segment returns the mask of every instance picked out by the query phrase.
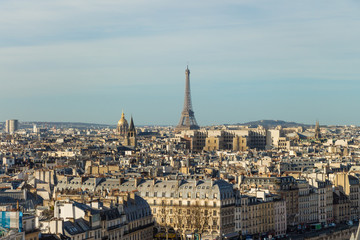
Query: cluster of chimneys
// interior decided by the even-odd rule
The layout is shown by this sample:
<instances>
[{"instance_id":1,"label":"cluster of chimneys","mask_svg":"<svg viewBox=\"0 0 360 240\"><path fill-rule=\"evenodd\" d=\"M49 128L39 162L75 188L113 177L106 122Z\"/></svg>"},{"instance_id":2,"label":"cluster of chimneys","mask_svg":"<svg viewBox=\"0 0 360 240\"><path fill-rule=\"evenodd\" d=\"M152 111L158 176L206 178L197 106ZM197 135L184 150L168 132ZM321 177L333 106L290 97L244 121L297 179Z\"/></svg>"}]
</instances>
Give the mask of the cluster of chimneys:
<instances>
[{"instance_id":1,"label":"cluster of chimneys","mask_svg":"<svg viewBox=\"0 0 360 240\"><path fill-rule=\"evenodd\" d=\"M127 205L128 203L135 204L135 192L125 192L127 193L122 193L119 197L118 195L118 199L117 199L119 204L122 204Z\"/></svg>"}]
</instances>

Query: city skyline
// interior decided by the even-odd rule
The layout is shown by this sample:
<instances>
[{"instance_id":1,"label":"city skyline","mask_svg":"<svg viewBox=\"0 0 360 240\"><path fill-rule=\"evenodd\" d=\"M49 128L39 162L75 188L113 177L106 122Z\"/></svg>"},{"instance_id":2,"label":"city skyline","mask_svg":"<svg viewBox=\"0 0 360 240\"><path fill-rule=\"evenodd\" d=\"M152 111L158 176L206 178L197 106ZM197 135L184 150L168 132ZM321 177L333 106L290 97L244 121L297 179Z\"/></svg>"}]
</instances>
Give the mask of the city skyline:
<instances>
[{"instance_id":1,"label":"city skyline","mask_svg":"<svg viewBox=\"0 0 360 240\"><path fill-rule=\"evenodd\" d=\"M1 1L0 6L0 49L1 121L16 119L20 121L42 121L85 122L115 124L120 119L123 108L128 117L132 114L137 125L177 125L183 104L184 82L184 70L188 62L191 70L191 86L193 105L199 126L228 123L238 123L264 119L276 119L312 124L319 120L320 124L359 125L360 114L348 106L360 102L358 77L360 72L356 67L360 63L359 48L360 33L356 30L360 20L358 13L360 5L353 1L303 1L299 3L284 1L227 1L220 3L216 1L172 3L160 0L155 2L77 1L66 1L47 3L40 1Z\"/></svg>"}]
</instances>

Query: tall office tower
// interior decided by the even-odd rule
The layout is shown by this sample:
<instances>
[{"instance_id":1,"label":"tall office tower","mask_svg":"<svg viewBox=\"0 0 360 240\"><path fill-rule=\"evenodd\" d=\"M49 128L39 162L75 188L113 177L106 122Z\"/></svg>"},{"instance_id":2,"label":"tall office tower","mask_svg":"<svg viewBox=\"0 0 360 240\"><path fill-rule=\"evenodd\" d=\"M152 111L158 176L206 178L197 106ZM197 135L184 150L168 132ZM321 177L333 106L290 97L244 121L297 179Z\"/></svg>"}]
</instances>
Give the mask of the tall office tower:
<instances>
[{"instance_id":1,"label":"tall office tower","mask_svg":"<svg viewBox=\"0 0 360 240\"><path fill-rule=\"evenodd\" d=\"M12 120L6 120L6 124L5 131L8 133L14 133L18 128L18 120L14 119L10 119Z\"/></svg>"},{"instance_id":2,"label":"tall office tower","mask_svg":"<svg viewBox=\"0 0 360 240\"><path fill-rule=\"evenodd\" d=\"M199 127L197 124L192 106L190 88L190 81L189 74L190 76L190 71L187 66L187 68L185 71L186 78L185 95L183 111L182 111L180 120L175 130L179 132L183 130L188 130L199 129Z\"/></svg>"},{"instance_id":3,"label":"tall office tower","mask_svg":"<svg viewBox=\"0 0 360 240\"><path fill-rule=\"evenodd\" d=\"M316 121L315 132L315 136L313 136L317 139L320 139L321 137L320 129L319 122L320 121Z\"/></svg>"}]
</instances>

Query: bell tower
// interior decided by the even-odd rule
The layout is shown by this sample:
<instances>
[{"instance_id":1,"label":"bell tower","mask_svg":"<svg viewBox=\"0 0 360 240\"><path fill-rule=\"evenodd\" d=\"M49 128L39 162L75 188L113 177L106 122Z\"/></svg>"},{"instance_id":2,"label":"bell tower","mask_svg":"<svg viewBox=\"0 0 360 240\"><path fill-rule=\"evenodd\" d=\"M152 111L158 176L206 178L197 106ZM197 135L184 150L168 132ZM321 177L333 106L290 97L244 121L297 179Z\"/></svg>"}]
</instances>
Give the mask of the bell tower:
<instances>
[{"instance_id":1,"label":"bell tower","mask_svg":"<svg viewBox=\"0 0 360 240\"><path fill-rule=\"evenodd\" d=\"M131 118L129 128L128 133L127 131L126 144L127 146L131 146L136 148L137 146L136 130L134 124L132 116Z\"/></svg>"}]
</instances>

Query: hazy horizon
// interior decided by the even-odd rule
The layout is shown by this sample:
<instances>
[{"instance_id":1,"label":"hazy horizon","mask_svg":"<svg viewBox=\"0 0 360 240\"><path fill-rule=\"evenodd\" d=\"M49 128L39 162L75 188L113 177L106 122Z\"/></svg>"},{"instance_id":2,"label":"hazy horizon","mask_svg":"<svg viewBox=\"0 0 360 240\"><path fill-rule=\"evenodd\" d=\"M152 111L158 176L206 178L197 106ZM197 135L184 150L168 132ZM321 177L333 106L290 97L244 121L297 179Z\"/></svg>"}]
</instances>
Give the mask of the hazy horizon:
<instances>
[{"instance_id":1,"label":"hazy horizon","mask_svg":"<svg viewBox=\"0 0 360 240\"><path fill-rule=\"evenodd\" d=\"M248 124L248 125L254 122L269 121L284 121L286 125L287 124L292 124L292 123L300 125L315 126L316 123L308 123L292 121L286 121L278 119L277 120L273 119L262 119L258 120L254 120L246 122L226 123L227 122L216 124L200 125L200 127L209 127L213 126L230 125L244 125ZM117 123L117 122L113 123L109 123L89 122L74 122L62 121L58 122L54 121L33 121L15 119L18 120L20 124L25 123L40 123L45 124L49 123L49 124L53 123L60 124L89 124L112 126L116 127ZM134 124L137 126L147 126L172 127L176 127L177 124L137 124L134 120ZM322 124L320 121L320 126L349 126L353 124L346 125L334 124ZM0 123L5 124L5 121L0 121ZM354 125L357 126L359 125Z\"/></svg>"}]
</instances>

